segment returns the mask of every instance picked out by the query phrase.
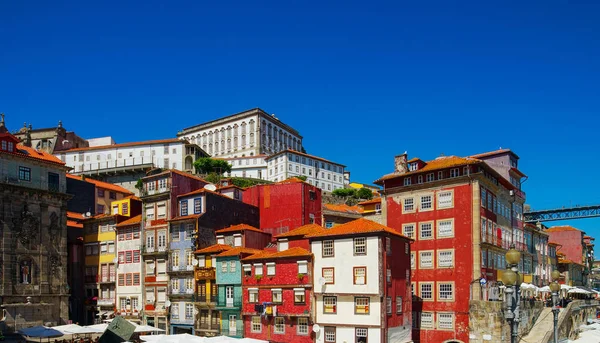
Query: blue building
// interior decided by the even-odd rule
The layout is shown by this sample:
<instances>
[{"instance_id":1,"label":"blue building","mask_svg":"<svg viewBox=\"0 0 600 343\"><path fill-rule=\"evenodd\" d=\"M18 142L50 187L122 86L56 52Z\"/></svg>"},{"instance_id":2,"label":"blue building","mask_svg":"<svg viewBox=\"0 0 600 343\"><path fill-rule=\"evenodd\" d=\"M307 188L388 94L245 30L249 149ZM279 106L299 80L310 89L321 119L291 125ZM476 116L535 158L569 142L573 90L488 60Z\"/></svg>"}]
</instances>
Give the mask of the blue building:
<instances>
[{"instance_id":1,"label":"blue building","mask_svg":"<svg viewBox=\"0 0 600 343\"><path fill-rule=\"evenodd\" d=\"M238 247L225 251L216 256L216 282L218 289L217 310L221 311L221 334L224 335L241 339L244 335L243 329L244 329L243 319L241 315L242 303L242 276L243 272L240 259L258 253L260 250L242 247Z\"/></svg>"}]
</instances>

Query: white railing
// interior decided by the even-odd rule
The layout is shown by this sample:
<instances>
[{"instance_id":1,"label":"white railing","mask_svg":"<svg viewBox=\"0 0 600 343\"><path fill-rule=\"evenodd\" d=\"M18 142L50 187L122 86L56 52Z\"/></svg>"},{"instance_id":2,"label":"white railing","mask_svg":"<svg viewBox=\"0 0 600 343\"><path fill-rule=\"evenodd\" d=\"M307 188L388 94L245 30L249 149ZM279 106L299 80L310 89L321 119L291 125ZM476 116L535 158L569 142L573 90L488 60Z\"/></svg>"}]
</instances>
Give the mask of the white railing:
<instances>
[{"instance_id":1,"label":"white railing","mask_svg":"<svg viewBox=\"0 0 600 343\"><path fill-rule=\"evenodd\" d=\"M113 305L115 304L115 300L113 299L99 299L97 302L98 305Z\"/></svg>"},{"instance_id":2,"label":"white railing","mask_svg":"<svg viewBox=\"0 0 600 343\"><path fill-rule=\"evenodd\" d=\"M119 159L103 161L87 161L83 162L81 161L69 162L70 156L66 156L67 165L74 168L74 172L77 173L91 171L99 171L105 169L121 168L128 167L132 167L141 165L154 164L154 157L150 156L140 157L123 158Z\"/></svg>"}]
</instances>

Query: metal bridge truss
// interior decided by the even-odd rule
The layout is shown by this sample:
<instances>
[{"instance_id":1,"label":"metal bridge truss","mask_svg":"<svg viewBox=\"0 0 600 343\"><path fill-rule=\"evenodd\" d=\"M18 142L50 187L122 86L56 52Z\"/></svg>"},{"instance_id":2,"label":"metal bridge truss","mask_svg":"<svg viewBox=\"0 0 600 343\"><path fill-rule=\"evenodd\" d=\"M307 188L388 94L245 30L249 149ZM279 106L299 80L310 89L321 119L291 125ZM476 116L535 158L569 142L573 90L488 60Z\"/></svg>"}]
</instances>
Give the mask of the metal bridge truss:
<instances>
[{"instance_id":1,"label":"metal bridge truss","mask_svg":"<svg viewBox=\"0 0 600 343\"><path fill-rule=\"evenodd\" d=\"M569 208L525 212L524 215L525 222L531 223L551 221L561 220L576 219L595 217L600 217L600 205L594 205L592 206L581 206Z\"/></svg>"}]
</instances>

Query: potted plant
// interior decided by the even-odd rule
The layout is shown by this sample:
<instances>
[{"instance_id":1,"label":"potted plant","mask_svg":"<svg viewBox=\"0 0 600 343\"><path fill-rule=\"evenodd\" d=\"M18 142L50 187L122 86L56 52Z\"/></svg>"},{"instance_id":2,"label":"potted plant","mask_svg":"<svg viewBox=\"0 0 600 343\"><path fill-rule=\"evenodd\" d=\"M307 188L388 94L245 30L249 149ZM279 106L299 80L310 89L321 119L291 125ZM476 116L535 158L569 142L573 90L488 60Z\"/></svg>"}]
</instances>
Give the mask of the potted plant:
<instances>
[{"instance_id":1,"label":"potted plant","mask_svg":"<svg viewBox=\"0 0 600 343\"><path fill-rule=\"evenodd\" d=\"M302 273L298 273L298 274L297 276L299 281L303 281L305 275Z\"/></svg>"},{"instance_id":2,"label":"potted plant","mask_svg":"<svg viewBox=\"0 0 600 343\"><path fill-rule=\"evenodd\" d=\"M255 275L255 278L258 283L262 278L262 275Z\"/></svg>"}]
</instances>

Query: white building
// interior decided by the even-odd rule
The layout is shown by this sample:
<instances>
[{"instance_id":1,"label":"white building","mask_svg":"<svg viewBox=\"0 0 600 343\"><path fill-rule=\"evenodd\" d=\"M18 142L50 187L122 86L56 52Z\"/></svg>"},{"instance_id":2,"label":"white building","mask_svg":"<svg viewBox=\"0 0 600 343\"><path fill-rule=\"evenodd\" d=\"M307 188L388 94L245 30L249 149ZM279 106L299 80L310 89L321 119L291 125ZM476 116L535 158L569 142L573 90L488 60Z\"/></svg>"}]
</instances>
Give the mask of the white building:
<instances>
[{"instance_id":1,"label":"white building","mask_svg":"<svg viewBox=\"0 0 600 343\"><path fill-rule=\"evenodd\" d=\"M259 108L255 108L215 120L183 129L177 136L186 139L199 146L211 156L227 158L232 157L239 157L254 156L262 154L270 155L286 149L302 151L302 138L296 130L285 124L273 115L267 113Z\"/></svg>"},{"instance_id":2,"label":"white building","mask_svg":"<svg viewBox=\"0 0 600 343\"><path fill-rule=\"evenodd\" d=\"M263 154L259 155L240 157L224 158L228 163L232 165L232 170L230 176L236 177L240 177L260 179L267 180L267 163L266 161L267 155Z\"/></svg>"},{"instance_id":3,"label":"white building","mask_svg":"<svg viewBox=\"0 0 600 343\"><path fill-rule=\"evenodd\" d=\"M380 224L361 218L308 236L314 256L314 270L315 322L321 328L314 341L320 343L337 342L394 343L409 342L411 337L410 321L411 311L410 283L406 279L410 277L409 250L409 239Z\"/></svg>"},{"instance_id":4,"label":"white building","mask_svg":"<svg viewBox=\"0 0 600 343\"><path fill-rule=\"evenodd\" d=\"M267 166L267 180L277 182L296 176L307 176L306 181L324 191L331 192L336 189L340 188L344 188L344 165L337 163L312 155L290 150L285 150L270 156L266 158Z\"/></svg>"},{"instance_id":5,"label":"white building","mask_svg":"<svg viewBox=\"0 0 600 343\"><path fill-rule=\"evenodd\" d=\"M142 290L142 278L141 243L141 214L122 222L116 225L118 266L117 271L116 304L117 312L129 320L140 323L143 306L142 301L143 297Z\"/></svg>"}]
</instances>

